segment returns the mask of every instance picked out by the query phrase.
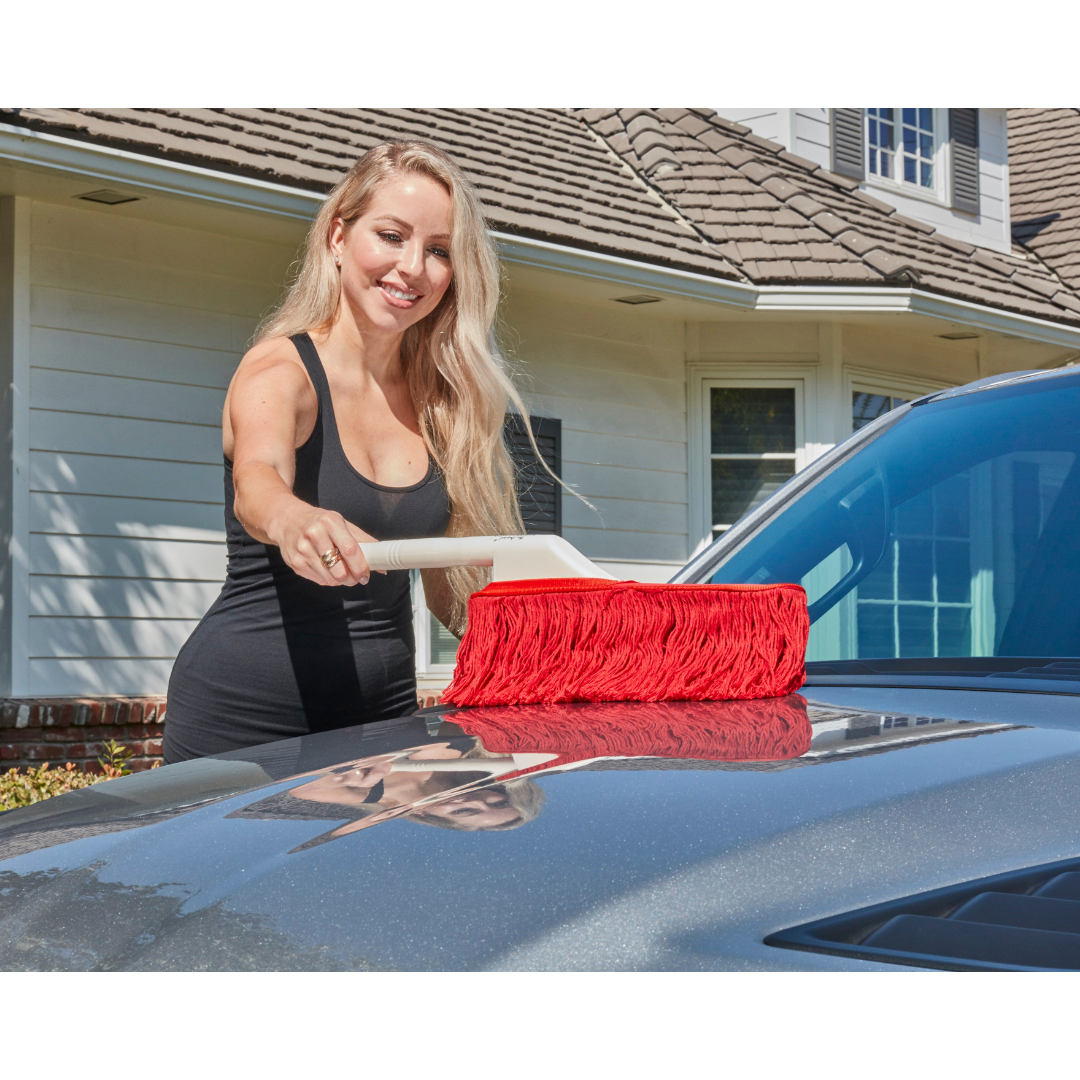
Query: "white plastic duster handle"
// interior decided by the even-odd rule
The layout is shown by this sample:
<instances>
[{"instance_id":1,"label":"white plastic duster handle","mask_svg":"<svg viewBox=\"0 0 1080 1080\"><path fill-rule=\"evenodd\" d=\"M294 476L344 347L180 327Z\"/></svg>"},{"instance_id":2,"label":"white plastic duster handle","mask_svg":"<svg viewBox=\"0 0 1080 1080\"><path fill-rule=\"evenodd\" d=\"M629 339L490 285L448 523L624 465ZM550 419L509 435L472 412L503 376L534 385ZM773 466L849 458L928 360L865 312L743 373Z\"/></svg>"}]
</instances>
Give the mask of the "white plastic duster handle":
<instances>
[{"instance_id":1,"label":"white plastic duster handle","mask_svg":"<svg viewBox=\"0 0 1080 1080\"><path fill-rule=\"evenodd\" d=\"M371 570L384 570L443 568L454 566L493 566L493 581L569 577L591 577L612 579L612 576L586 558L563 538L550 535L428 538L368 543L360 545Z\"/></svg>"}]
</instances>

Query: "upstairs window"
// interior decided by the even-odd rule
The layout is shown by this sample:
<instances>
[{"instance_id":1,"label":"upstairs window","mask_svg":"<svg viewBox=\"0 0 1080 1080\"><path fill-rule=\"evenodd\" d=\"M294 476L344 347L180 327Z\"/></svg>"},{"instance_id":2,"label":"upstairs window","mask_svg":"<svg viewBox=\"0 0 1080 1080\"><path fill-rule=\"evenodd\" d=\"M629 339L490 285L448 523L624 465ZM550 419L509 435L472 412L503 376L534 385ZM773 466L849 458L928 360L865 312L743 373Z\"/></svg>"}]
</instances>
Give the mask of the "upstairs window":
<instances>
[{"instance_id":1,"label":"upstairs window","mask_svg":"<svg viewBox=\"0 0 1080 1080\"><path fill-rule=\"evenodd\" d=\"M977 217L980 213L980 188L979 109L892 108L839 108L831 110L831 168L837 174L904 194L919 195L948 204L954 209Z\"/></svg>"},{"instance_id":2,"label":"upstairs window","mask_svg":"<svg viewBox=\"0 0 1080 1080\"><path fill-rule=\"evenodd\" d=\"M868 171L870 175L916 186L931 192L936 191L935 174L935 161L938 141L935 136L935 110L930 108L867 108L867 122Z\"/></svg>"}]
</instances>

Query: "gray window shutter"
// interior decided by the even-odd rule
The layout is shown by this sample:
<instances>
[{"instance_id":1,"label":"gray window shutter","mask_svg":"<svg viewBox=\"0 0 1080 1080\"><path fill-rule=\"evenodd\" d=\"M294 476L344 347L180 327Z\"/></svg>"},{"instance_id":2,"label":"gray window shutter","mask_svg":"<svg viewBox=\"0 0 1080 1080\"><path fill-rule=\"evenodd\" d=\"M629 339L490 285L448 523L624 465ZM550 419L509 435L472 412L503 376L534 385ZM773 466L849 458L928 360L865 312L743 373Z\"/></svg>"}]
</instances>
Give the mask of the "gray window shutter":
<instances>
[{"instance_id":1,"label":"gray window shutter","mask_svg":"<svg viewBox=\"0 0 1080 1080\"><path fill-rule=\"evenodd\" d=\"M562 489L538 462L520 418L513 414L507 414L505 428L505 439L517 476L517 489L521 511L527 533L550 533L562 535ZM554 473L561 478L561 421L557 419L530 417L530 423L543 460Z\"/></svg>"},{"instance_id":2,"label":"gray window shutter","mask_svg":"<svg viewBox=\"0 0 1080 1080\"><path fill-rule=\"evenodd\" d=\"M832 172L861 181L865 179L864 124L864 110L860 108L832 109Z\"/></svg>"},{"instance_id":3,"label":"gray window shutter","mask_svg":"<svg viewBox=\"0 0 1080 1080\"><path fill-rule=\"evenodd\" d=\"M979 126L978 109L949 109L952 171L951 182L953 208L972 214L979 214L979 143L978 138Z\"/></svg>"}]
</instances>

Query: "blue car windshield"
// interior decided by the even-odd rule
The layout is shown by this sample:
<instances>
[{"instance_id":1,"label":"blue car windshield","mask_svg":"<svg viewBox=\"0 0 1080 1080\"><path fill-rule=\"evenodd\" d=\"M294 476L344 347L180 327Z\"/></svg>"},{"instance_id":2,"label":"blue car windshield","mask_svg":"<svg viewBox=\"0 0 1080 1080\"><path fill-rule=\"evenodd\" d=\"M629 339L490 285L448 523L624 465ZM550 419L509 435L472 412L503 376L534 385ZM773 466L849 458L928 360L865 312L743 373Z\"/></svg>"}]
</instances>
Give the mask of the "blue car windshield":
<instances>
[{"instance_id":1,"label":"blue car windshield","mask_svg":"<svg viewBox=\"0 0 1080 1080\"><path fill-rule=\"evenodd\" d=\"M812 486L713 569L708 579L716 583L800 582L807 591L812 621L807 661L926 659L928 670L943 666L939 658L991 657L1072 658L1080 657L1080 376L1064 375L931 401L915 407L856 454Z\"/></svg>"}]
</instances>

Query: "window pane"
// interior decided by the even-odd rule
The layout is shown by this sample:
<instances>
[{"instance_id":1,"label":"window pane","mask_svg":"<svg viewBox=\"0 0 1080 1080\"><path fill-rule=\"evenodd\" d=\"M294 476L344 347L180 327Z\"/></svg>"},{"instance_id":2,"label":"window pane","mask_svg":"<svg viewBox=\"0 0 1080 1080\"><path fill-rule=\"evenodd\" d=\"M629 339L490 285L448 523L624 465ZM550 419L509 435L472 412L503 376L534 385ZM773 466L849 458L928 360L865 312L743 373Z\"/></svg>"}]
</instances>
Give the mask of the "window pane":
<instances>
[{"instance_id":1,"label":"window pane","mask_svg":"<svg viewBox=\"0 0 1080 1080\"><path fill-rule=\"evenodd\" d=\"M905 153L913 154L917 152L917 132L912 128L905 126L903 130L903 140Z\"/></svg>"},{"instance_id":2,"label":"window pane","mask_svg":"<svg viewBox=\"0 0 1080 1080\"><path fill-rule=\"evenodd\" d=\"M904 657L929 657L935 655L934 644L934 608L929 606L900 605L897 611L899 646L899 656Z\"/></svg>"},{"instance_id":3,"label":"window pane","mask_svg":"<svg viewBox=\"0 0 1080 1080\"><path fill-rule=\"evenodd\" d=\"M919 126L926 131L933 131L933 109L919 109Z\"/></svg>"},{"instance_id":4,"label":"window pane","mask_svg":"<svg viewBox=\"0 0 1080 1080\"><path fill-rule=\"evenodd\" d=\"M933 142L932 135L927 133L920 133L919 138L919 152L921 156L927 159L932 158L933 152Z\"/></svg>"},{"instance_id":5,"label":"window pane","mask_svg":"<svg viewBox=\"0 0 1080 1080\"><path fill-rule=\"evenodd\" d=\"M459 643L457 639L432 615L430 621L430 663L435 664L454 664Z\"/></svg>"},{"instance_id":6,"label":"window pane","mask_svg":"<svg viewBox=\"0 0 1080 1080\"><path fill-rule=\"evenodd\" d=\"M877 151L874 149L870 149L869 154L869 164L870 172L875 173L878 171L877 166Z\"/></svg>"},{"instance_id":7,"label":"window pane","mask_svg":"<svg viewBox=\"0 0 1080 1080\"><path fill-rule=\"evenodd\" d=\"M941 484L934 490L933 497L936 535L948 537L968 537L970 532L969 505L970 482L966 473L953 477Z\"/></svg>"},{"instance_id":8,"label":"window pane","mask_svg":"<svg viewBox=\"0 0 1080 1080\"><path fill-rule=\"evenodd\" d=\"M791 388L715 388L711 388L711 453L733 454L790 453L795 452L795 390Z\"/></svg>"},{"instance_id":9,"label":"window pane","mask_svg":"<svg viewBox=\"0 0 1080 1080\"><path fill-rule=\"evenodd\" d=\"M882 122L879 128L879 145L882 149L891 150L894 148L893 135L893 126Z\"/></svg>"},{"instance_id":10,"label":"window pane","mask_svg":"<svg viewBox=\"0 0 1080 1080\"><path fill-rule=\"evenodd\" d=\"M967 607L949 608L943 607L938 609L938 656L969 656L971 652L971 609Z\"/></svg>"},{"instance_id":11,"label":"window pane","mask_svg":"<svg viewBox=\"0 0 1080 1080\"><path fill-rule=\"evenodd\" d=\"M897 595L900 600L933 600L933 577L932 544L930 540L916 539L899 539L898 544Z\"/></svg>"},{"instance_id":12,"label":"window pane","mask_svg":"<svg viewBox=\"0 0 1080 1080\"><path fill-rule=\"evenodd\" d=\"M966 541L944 540L935 543L936 565L937 601L945 602L969 603L971 599L971 587L970 544Z\"/></svg>"},{"instance_id":13,"label":"window pane","mask_svg":"<svg viewBox=\"0 0 1080 1080\"><path fill-rule=\"evenodd\" d=\"M889 108L887 109L878 109L878 115L884 120L893 121L894 117L894 109Z\"/></svg>"},{"instance_id":14,"label":"window pane","mask_svg":"<svg viewBox=\"0 0 1080 1080\"><path fill-rule=\"evenodd\" d=\"M914 159L910 157L904 157L904 181L911 183L916 183L916 163Z\"/></svg>"},{"instance_id":15,"label":"window pane","mask_svg":"<svg viewBox=\"0 0 1080 1080\"><path fill-rule=\"evenodd\" d=\"M886 658L895 656L894 629L894 608L890 605L858 604L858 655L865 658L874 657Z\"/></svg>"},{"instance_id":16,"label":"window pane","mask_svg":"<svg viewBox=\"0 0 1080 1080\"><path fill-rule=\"evenodd\" d=\"M921 170L920 177L921 186L928 187L933 187L932 165L922 161L920 165Z\"/></svg>"},{"instance_id":17,"label":"window pane","mask_svg":"<svg viewBox=\"0 0 1080 1080\"><path fill-rule=\"evenodd\" d=\"M852 396L853 422L853 430L858 430L889 411L890 407L890 400L887 396L853 391Z\"/></svg>"},{"instance_id":18,"label":"window pane","mask_svg":"<svg viewBox=\"0 0 1080 1080\"><path fill-rule=\"evenodd\" d=\"M770 495L794 475L794 461L776 460L755 461L749 460L712 460L712 524L730 526Z\"/></svg>"},{"instance_id":19,"label":"window pane","mask_svg":"<svg viewBox=\"0 0 1080 1080\"><path fill-rule=\"evenodd\" d=\"M895 544L891 543L887 546L885 555L874 569L858 586L858 600L874 599L895 600L894 577L894 566Z\"/></svg>"},{"instance_id":20,"label":"window pane","mask_svg":"<svg viewBox=\"0 0 1080 1080\"><path fill-rule=\"evenodd\" d=\"M878 125L876 119L869 119L869 138L870 144L876 146L878 137Z\"/></svg>"},{"instance_id":21,"label":"window pane","mask_svg":"<svg viewBox=\"0 0 1080 1080\"><path fill-rule=\"evenodd\" d=\"M916 125L916 114L917 110L913 108L902 108L902 115L903 123L907 125Z\"/></svg>"}]
</instances>

